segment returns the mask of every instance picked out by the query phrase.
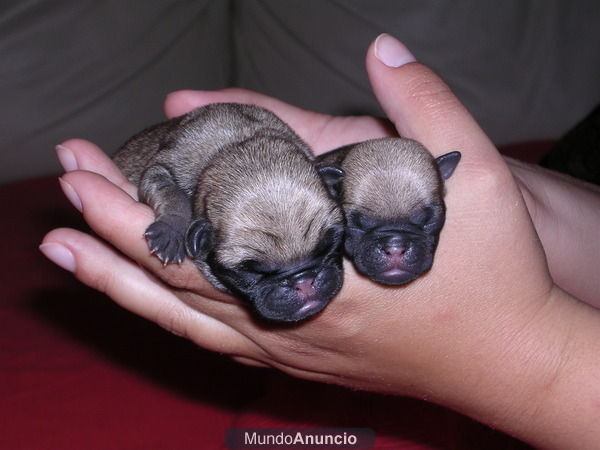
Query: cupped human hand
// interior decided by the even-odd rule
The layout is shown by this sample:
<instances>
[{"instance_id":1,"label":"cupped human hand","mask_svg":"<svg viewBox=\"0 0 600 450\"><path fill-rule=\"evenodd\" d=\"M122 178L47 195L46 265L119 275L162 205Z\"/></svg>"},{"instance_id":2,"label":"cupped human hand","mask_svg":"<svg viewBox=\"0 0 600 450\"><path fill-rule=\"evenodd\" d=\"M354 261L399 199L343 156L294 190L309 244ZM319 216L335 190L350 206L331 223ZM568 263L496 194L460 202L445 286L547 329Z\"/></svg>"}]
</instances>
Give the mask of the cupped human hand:
<instances>
[{"instance_id":1,"label":"cupped human hand","mask_svg":"<svg viewBox=\"0 0 600 450\"><path fill-rule=\"evenodd\" d=\"M447 217L432 270L407 286L397 288L381 287L358 275L347 262L343 290L319 316L294 326L272 326L256 321L243 303L212 288L190 262L164 267L149 253L142 234L153 218L151 210L137 201L135 190L97 146L83 140L67 140L57 151L68 173L61 177L62 188L100 238L69 229L52 230L44 239L41 251L86 284L105 293L122 306L210 350L228 354L243 363L273 367L299 377L357 388L426 398L464 412L517 434L524 434L519 420L533 413L520 407L526 402L540 406L546 391L558 381L568 342L556 317L572 315L575 308L551 282L543 252L517 184L496 149L442 80L415 59L401 44L384 34L368 50L366 63L373 90L390 120L401 135L422 141L435 156L459 149L463 158L447 186ZM367 117L340 118L309 112L263 95L238 89L210 92L180 91L169 96L164 107L169 117L211 102L249 102L271 109L294 128L318 153L352 142L394 133L385 121Z\"/></svg>"},{"instance_id":2,"label":"cupped human hand","mask_svg":"<svg viewBox=\"0 0 600 450\"><path fill-rule=\"evenodd\" d=\"M384 288L358 276L349 263L345 265L344 289L323 313L312 320L293 327L270 327L255 321L249 311L235 299L212 288L190 262L164 267L150 255L142 234L154 215L150 209L136 200L136 190L101 151L88 141L68 140L57 150L61 161L72 169L60 179L64 190L102 240L71 230L54 230L44 240L45 249L62 244L71 255L71 269L85 283L108 294L121 305L209 349L232 355L248 362L275 367L295 375L362 388L428 396L433 392L419 392L419 379L441 370L443 358L459 351L475 356L507 321L515 308L521 316L542 306L552 286L544 266L544 259L519 193L495 149L446 86L427 67L411 61L398 68L389 68L377 58L374 44L367 55L367 65L375 93L400 134L422 141L434 155L457 149L463 153L461 164L447 186L448 215L432 271L406 287ZM391 133L383 121L367 117L334 117L305 111L261 94L238 89L211 92L182 91L169 95L164 106L168 117L178 115L201 105L216 102L246 102L268 107L293 127L318 153L351 142ZM458 338L470 337L471 346L449 348ZM525 274L535 273L534 283L515 283Z\"/></svg>"}]
</instances>

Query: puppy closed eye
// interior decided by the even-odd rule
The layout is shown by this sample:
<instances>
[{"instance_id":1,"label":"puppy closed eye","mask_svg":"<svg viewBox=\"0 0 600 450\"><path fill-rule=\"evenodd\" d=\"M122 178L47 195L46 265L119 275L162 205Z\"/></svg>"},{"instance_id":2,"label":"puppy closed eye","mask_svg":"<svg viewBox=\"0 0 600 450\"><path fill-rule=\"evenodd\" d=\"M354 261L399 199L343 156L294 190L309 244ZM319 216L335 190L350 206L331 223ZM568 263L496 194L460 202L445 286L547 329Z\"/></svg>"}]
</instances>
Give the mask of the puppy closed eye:
<instances>
[{"instance_id":1,"label":"puppy closed eye","mask_svg":"<svg viewBox=\"0 0 600 450\"><path fill-rule=\"evenodd\" d=\"M274 267L265 264L253 259L249 259L241 262L238 267L239 271L249 274L253 274L260 277L273 275L277 273L278 269Z\"/></svg>"},{"instance_id":2,"label":"puppy closed eye","mask_svg":"<svg viewBox=\"0 0 600 450\"><path fill-rule=\"evenodd\" d=\"M439 231L443 224L444 220L444 214L443 207L434 205L432 206L427 206L412 214L409 218L410 222L420 227L427 232L432 232Z\"/></svg>"},{"instance_id":3,"label":"puppy closed eye","mask_svg":"<svg viewBox=\"0 0 600 450\"><path fill-rule=\"evenodd\" d=\"M327 229L322 239L321 239L313 253L313 257L326 257L340 247L343 241L344 231L343 227L332 227Z\"/></svg>"},{"instance_id":4,"label":"puppy closed eye","mask_svg":"<svg viewBox=\"0 0 600 450\"><path fill-rule=\"evenodd\" d=\"M432 219L434 215L434 212L432 207L427 206L423 208L412 214L409 219L411 223L417 225L424 226L428 224Z\"/></svg>"},{"instance_id":5,"label":"puppy closed eye","mask_svg":"<svg viewBox=\"0 0 600 450\"><path fill-rule=\"evenodd\" d=\"M362 213L358 212L354 212L349 215L347 222L347 227L353 229L368 231L373 229L381 225L381 221Z\"/></svg>"}]
</instances>

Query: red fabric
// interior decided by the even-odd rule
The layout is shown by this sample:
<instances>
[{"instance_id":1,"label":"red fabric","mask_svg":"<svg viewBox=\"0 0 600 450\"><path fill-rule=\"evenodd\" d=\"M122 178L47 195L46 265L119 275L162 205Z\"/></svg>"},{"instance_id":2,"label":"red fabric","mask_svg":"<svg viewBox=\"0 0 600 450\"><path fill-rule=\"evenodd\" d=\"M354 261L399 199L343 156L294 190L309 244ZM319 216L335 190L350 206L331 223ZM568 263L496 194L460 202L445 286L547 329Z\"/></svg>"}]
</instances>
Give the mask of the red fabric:
<instances>
[{"instance_id":1,"label":"red fabric","mask_svg":"<svg viewBox=\"0 0 600 450\"><path fill-rule=\"evenodd\" d=\"M4 263L0 276L0 443L2 449L40 449L175 448L179 449L218 448L236 410L257 395L258 379L256 370L244 370L242 378L236 364L221 356L208 353L117 307L105 297L80 284L70 274L55 267L40 254L37 247L46 231L60 225L84 227L63 197L53 177L0 187L0 202L6 212L0 223Z\"/></svg>"},{"instance_id":2,"label":"red fabric","mask_svg":"<svg viewBox=\"0 0 600 450\"><path fill-rule=\"evenodd\" d=\"M274 372L237 365L225 357L206 352L119 308L102 295L82 285L69 274L48 262L36 249L44 234L59 225L86 229L73 208L64 200L54 176L0 187L0 203L3 209L0 230L4 265L0 273L0 448L7 449L215 449L223 448L224 432L231 427L283 427L306 426L331 427L364 427L376 430L376 448L412 449L521 448L522 444L448 410L419 401L357 392L298 380Z\"/></svg>"},{"instance_id":3,"label":"red fabric","mask_svg":"<svg viewBox=\"0 0 600 450\"><path fill-rule=\"evenodd\" d=\"M534 164L538 164L542 159L554 145L554 141L541 141L520 143L516 143L504 146L501 150L501 153L506 156L526 162Z\"/></svg>"}]
</instances>

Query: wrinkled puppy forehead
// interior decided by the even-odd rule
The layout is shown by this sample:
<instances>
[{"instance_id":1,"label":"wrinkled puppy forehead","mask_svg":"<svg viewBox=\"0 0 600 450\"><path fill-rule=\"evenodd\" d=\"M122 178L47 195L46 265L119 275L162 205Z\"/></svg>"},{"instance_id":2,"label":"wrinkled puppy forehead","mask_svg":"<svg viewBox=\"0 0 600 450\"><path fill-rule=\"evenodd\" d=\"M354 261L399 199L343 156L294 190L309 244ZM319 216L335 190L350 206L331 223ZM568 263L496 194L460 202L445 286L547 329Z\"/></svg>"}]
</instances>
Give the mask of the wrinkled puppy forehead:
<instances>
[{"instance_id":1,"label":"wrinkled puppy forehead","mask_svg":"<svg viewBox=\"0 0 600 450\"><path fill-rule=\"evenodd\" d=\"M344 161L342 167L346 174L343 184L344 207L345 211L357 211L366 214L392 218L409 215L416 210L439 200L442 185L434 158L424 147L415 141L395 138L383 138L355 145Z\"/></svg>"},{"instance_id":2,"label":"wrinkled puppy forehead","mask_svg":"<svg viewBox=\"0 0 600 450\"><path fill-rule=\"evenodd\" d=\"M433 176L427 176L430 174L417 173L402 167L386 170L374 170L362 174L355 182L344 186L344 208L348 216L354 212L373 217L384 219L392 219L411 216L414 212L432 204L440 203L440 184L437 179L437 175L434 171Z\"/></svg>"},{"instance_id":3,"label":"wrinkled puppy forehead","mask_svg":"<svg viewBox=\"0 0 600 450\"><path fill-rule=\"evenodd\" d=\"M322 244L327 234L327 230L333 227L338 227L343 223L342 214L335 202L323 201L317 203L308 201L290 205L271 205L271 209L266 207L253 209L253 214L243 214L237 218L236 223L219 232L217 247L217 257L220 263L228 267L234 267L246 260L256 260L265 264L285 267L296 261L301 261L311 257Z\"/></svg>"},{"instance_id":4,"label":"wrinkled puppy forehead","mask_svg":"<svg viewBox=\"0 0 600 450\"><path fill-rule=\"evenodd\" d=\"M425 165L432 165L434 159L430 152L419 142L405 138L388 137L365 141L353 145L351 151L344 160L344 167L349 166L352 168L357 166L367 170L370 168L386 168L394 166L411 166L414 170L418 170Z\"/></svg>"}]
</instances>

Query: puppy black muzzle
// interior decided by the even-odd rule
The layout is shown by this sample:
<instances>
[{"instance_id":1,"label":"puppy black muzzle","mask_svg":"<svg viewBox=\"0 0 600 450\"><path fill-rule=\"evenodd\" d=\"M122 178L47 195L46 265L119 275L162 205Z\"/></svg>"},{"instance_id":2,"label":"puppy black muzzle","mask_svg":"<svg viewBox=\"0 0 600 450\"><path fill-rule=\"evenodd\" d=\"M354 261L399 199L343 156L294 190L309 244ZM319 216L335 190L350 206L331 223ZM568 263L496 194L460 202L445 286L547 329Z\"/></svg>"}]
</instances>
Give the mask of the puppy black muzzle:
<instances>
[{"instance_id":1,"label":"puppy black muzzle","mask_svg":"<svg viewBox=\"0 0 600 450\"><path fill-rule=\"evenodd\" d=\"M305 261L274 273L262 274L240 270L231 270L221 271L221 279L226 286L250 303L261 318L278 322L296 322L304 320L315 315L321 311L339 291L343 282L343 273L341 261L341 255L320 260Z\"/></svg>"},{"instance_id":2,"label":"puppy black muzzle","mask_svg":"<svg viewBox=\"0 0 600 450\"><path fill-rule=\"evenodd\" d=\"M346 239L346 252L353 261L356 268L360 273L381 284L395 286L405 284L413 280L431 268L438 237L425 232L418 227L411 224L396 224L392 226L384 226L366 231L356 228L348 233Z\"/></svg>"}]
</instances>

